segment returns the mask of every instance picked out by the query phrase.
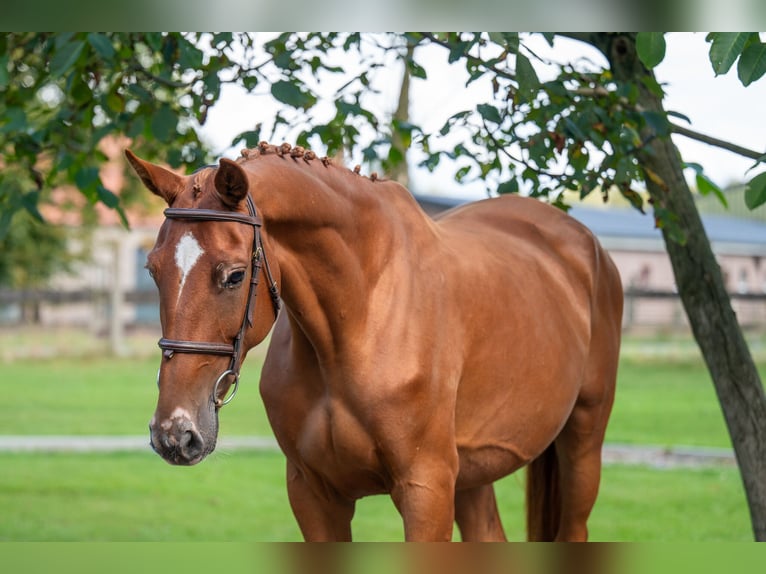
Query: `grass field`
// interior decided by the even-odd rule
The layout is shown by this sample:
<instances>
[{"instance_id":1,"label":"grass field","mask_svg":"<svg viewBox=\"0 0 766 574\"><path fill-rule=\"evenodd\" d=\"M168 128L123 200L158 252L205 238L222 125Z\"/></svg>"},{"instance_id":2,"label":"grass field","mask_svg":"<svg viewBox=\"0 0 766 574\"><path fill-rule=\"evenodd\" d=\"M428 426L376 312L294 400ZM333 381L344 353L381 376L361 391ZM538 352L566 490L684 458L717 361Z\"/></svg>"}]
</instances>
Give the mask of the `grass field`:
<instances>
[{"instance_id":1,"label":"grass field","mask_svg":"<svg viewBox=\"0 0 766 574\"><path fill-rule=\"evenodd\" d=\"M0 392L11 400L0 401L0 434L20 434L133 435L145 433L154 410L157 394L155 383L158 359L60 359L12 362L0 365ZM620 367L617 396L607 436L607 441L638 444L728 447L730 442L709 375L701 364L686 362L644 362L624 360ZM259 356L253 356L243 370L241 388L235 401L221 412L221 432L226 435L271 435L258 391Z\"/></svg>"},{"instance_id":2,"label":"grass field","mask_svg":"<svg viewBox=\"0 0 766 574\"><path fill-rule=\"evenodd\" d=\"M301 539L289 509L284 484L284 461L279 453L240 452L235 454L215 453L201 465L189 468L171 467L150 453L32 455L28 454L0 454L0 510L0 540L57 541L288 541ZM619 466L605 466L600 497L590 521L591 539L614 541L749 541L750 529L741 485L735 469L664 470ZM399 541L403 536L401 521L388 497L378 496L359 501L353 525L355 539L365 541ZM497 484L498 502L509 539L523 540L523 482L520 476L510 476Z\"/></svg>"},{"instance_id":3,"label":"grass field","mask_svg":"<svg viewBox=\"0 0 766 574\"><path fill-rule=\"evenodd\" d=\"M284 484L284 462L280 453L216 452L208 460L193 468L171 467L151 453L79 454L0 454L0 540L61 540L254 541L299 540L299 532L289 510ZM0 363L0 434L64 434L133 435L145 433L156 402L155 380L158 358L127 360L105 359L58 359ZM746 541L751 539L747 508L736 468L666 469L612 465L604 470L600 497L589 525L594 540L691 541ZM626 360L621 365L617 398L607 440L633 444L725 446L730 444L709 377L700 363L678 362L650 363ZM258 358L247 363L239 396L221 415L221 433L225 436L270 434L257 389ZM387 496L360 500L354 522L355 538L362 540L402 540L401 521ZM498 498L509 538L523 540L522 475L507 478L498 484Z\"/></svg>"}]
</instances>

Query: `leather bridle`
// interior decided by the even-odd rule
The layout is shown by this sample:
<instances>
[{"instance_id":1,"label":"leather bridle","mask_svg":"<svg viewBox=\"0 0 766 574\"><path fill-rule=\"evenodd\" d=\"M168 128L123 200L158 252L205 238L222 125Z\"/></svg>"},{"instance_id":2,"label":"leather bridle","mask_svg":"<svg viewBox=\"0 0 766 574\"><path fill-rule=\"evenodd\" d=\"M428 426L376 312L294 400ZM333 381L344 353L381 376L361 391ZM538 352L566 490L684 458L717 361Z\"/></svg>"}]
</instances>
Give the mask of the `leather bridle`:
<instances>
[{"instance_id":1,"label":"leather bridle","mask_svg":"<svg viewBox=\"0 0 766 574\"><path fill-rule=\"evenodd\" d=\"M251 251L251 276L244 316L239 331L231 343L202 342L161 338L158 343L166 359L171 359L175 353L183 353L230 356L229 367L217 378L213 391L212 398L217 409L228 403L235 397L239 384L240 370L243 357L243 341L246 329L253 326L255 305L260 272L264 269L275 315L277 317L280 307L280 302L277 283L274 279L264 250L260 232L262 220L257 214L251 198L248 194L246 201L248 214L196 208L167 208L164 212L165 218L186 221L209 221L234 222L252 226L254 234ZM217 398L218 387L227 376L234 376L233 390L225 400Z\"/></svg>"}]
</instances>

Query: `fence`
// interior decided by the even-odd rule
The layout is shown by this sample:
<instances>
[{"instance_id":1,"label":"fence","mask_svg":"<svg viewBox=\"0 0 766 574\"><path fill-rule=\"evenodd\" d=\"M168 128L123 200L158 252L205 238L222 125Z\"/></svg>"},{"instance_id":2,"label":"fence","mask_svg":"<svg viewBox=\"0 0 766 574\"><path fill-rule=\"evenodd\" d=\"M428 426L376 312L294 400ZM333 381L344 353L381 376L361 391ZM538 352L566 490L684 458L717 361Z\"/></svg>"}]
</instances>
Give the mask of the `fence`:
<instances>
[{"instance_id":1,"label":"fence","mask_svg":"<svg viewBox=\"0 0 766 574\"><path fill-rule=\"evenodd\" d=\"M156 289L127 290L117 289L106 290L102 289L56 290L45 289L20 291L0 289L0 325L36 324L46 326L68 326L85 328L98 336L108 335L109 349L114 354L122 354L124 349L124 337L127 329L137 326L148 326L157 327L159 323L159 296Z\"/></svg>"},{"instance_id":2,"label":"fence","mask_svg":"<svg viewBox=\"0 0 766 574\"><path fill-rule=\"evenodd\" d=\"M688 330L688 321L678 293L674 291L652 290L629 288L624 292L624 300L623 327L626 331L639 330ZM766 293L751 293L729 293L735 313L742 328L750 330L766 330Z\"/></svg>"},{"instance_id":3,"label":"fence","mask_svg":"<svg viewBox=\"0 0 766 574\"><path fill-rule=\"evenodd\" d=\"M23 291L0 290L0 325L9 326L29 322L51 326L76 326L85 327L100 336L108 335L111 351L119 355L126 330L142 326L158 329L159 317L158 306L159 298L156 289L126 290L86 290L68 291L44 290ZM625 331L642 333L688 331L687 319L678 294L672 291L645 290L631 288L625 291L623 326ZM742 327L749 330L766 331L766 293L731 293L732 304Z\"/></svg>"}]
</instances>

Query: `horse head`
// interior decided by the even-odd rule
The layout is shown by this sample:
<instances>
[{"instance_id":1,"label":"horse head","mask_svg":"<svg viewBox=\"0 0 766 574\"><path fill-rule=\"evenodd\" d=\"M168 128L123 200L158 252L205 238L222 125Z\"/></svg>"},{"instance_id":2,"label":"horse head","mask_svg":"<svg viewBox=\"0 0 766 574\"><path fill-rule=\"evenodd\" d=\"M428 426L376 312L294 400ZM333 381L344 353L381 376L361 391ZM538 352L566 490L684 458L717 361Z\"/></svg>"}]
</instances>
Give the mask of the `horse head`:
<instances>
[{"instance_id":1,"label":"horse head","mask_svg":"<svg viewBox=\"0 0 766 574\"><path fill-rule=\"evenodd\" d=\"M154 247L147 257L147 268L159 288L162 335L159 344L163 351L158 377L159 396L155 413L150 422L151 445L168 463L189 465L198 463L215 449L218 430L218 410L234 396L239 380L239 370L246 352L265 338L274 323L279 306L278 292L279 268L268 263L261 230L262 222L249 195L250 181L247 172L235 162L223 158L217 167L211 166L186 177L143 160L126 150L127 159L148 189L165 200L168 207Z\"/></svg>"}]
</instances>

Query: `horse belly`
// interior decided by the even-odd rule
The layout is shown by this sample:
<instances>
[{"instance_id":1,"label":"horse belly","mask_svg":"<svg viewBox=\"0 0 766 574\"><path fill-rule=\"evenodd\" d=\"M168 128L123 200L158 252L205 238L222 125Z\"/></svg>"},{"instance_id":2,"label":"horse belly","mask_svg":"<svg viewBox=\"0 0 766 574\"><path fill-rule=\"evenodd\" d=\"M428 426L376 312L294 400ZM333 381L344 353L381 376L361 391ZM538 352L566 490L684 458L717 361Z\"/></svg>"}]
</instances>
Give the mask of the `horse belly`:
<instances>
[{"instance_id":1,"label":"horse belly","mask_svg":"<svg viewBox=\"0 0 766 574\"><path fill-rule=\"evenodd\" d=\"M486 347L484 352L476 352L473 360L468 363L459 387L456 409L456 442L460 459L458 489L492 482L517 470L538 457L560 432L570 415L580 391L585 363L585 350L580 351L577 343L571 341L570 353L563 355L544 353L520 343L517 349L508 350Z\"/></svg>"}]
</instances>

